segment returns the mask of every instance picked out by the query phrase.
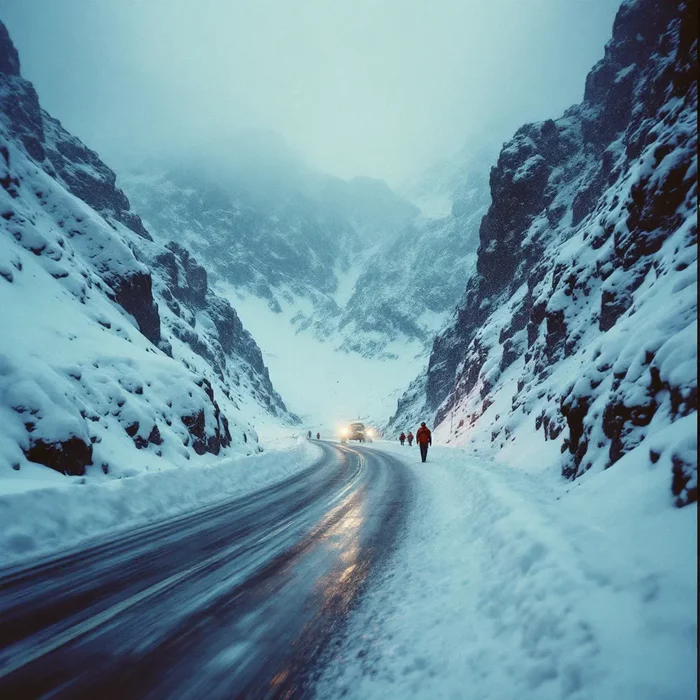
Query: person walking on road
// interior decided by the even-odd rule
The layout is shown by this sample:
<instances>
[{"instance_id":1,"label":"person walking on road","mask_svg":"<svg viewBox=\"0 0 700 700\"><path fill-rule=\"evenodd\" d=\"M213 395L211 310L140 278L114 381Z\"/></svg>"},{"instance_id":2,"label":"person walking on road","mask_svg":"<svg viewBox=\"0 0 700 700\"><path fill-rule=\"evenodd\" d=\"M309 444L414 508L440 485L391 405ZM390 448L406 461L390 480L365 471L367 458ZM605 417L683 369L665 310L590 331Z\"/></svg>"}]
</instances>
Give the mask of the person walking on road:
<instances>
[{"instance_id":1,"label":"person walking on road","mask_svg":"<svg viewBox=\"0 0 700 700\"><path fill-rule=\"evenodd\" d=\"M432 439L431 432L427 427L425 422L422 422L420 427L417 431L416 436L416 440L420 448L421 458L422 462L426 462L428 449L429 445L432 445Z\"/></svg>"},{"instance_id":2,"label":"person walking on road","mask_svg":"<svg viewBox=\"0 0 700 700\"><path fill-rule=\"evenodd\" d=\"M320 432L317 432L316 437L317 440L320 440Z\"/></svg>"},{"instance_id":3,"label":"person walking on road","mask_svg":"<svg viewBox=\"0 0 700 700\"><path fill-rule=\"evenodd\" d=\"M409 431L408 435L407 436L408 445L411 447L414 439L414 436L412 432Z\"/></svg>"},{"instance_id":4,"label":"person walking on road","mask_svg":"<svg viewBox=\"0 0 700 700\"><path fill-rule=\"evenodd\" d=\"M309 430L307 436L308 439L311 439L312 438L312 434L311 430Z\"/></svg>"},{"instance_id":5,"label":"person walking on road","mask_svg":"<svg viewBox=\"0 0 700 700\"><path fill-rule=\"evenodd\" d=\"M402 432L399 437L400 444L403 446L406 438L406 435Z\"/></svg>"}]
</instances>

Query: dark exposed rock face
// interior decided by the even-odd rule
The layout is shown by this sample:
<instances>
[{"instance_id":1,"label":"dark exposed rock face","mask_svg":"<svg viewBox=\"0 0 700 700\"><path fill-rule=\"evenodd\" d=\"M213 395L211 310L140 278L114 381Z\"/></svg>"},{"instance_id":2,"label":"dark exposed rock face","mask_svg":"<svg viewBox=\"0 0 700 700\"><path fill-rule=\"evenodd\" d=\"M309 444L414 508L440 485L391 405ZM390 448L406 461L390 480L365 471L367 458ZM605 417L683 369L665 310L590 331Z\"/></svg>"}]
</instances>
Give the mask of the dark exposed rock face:
<instances>
[{"instance_id":1,"label":"dark exposed rock face","mask_svg":"<svg viewBox=\"0 0 700 700\"><path fill-rule=\"evenodd\" d=\"M33 442L25 453L28 460L48 467L65 475L80 476L85 474L85 467L92 463L92 445L83 441L79 437L73 436L62 441L50 443L40 440Z\"/></svg>"},{"instance_id":2,"label":"dark exposed rock face","mask_svg":"<svg viewBox=\"0 0 700 700\"><path fill-rule=\"evenodd\" d=\"M4 115L11 134L19 138L30 156L40 162L45 159L43 122L37 93L32 85L17 74L4 74L0 73L0 77L7 86L0 98L1 111ZM7 54L9 50L7 46L0 45L0 55ZM5 28L0 21L0 27ZM10 44L11 49L14 50L14 46ZM0 42L4 37L0 36Z\"/></svg>"},{"instance_id":3,"label":"dark exposed rock face","mask_svg":"<svg viewBox=\"0 0 700 700\"><path fill-rule=\"evenodd\" d=\"M227 429L223 431L218 423L214 435L207 437L204 412L200 411L195 415L187 415L182 417L182 421L185 426L192 437L192 447L197 454L202 455L208 452L217 455L219 454L222 447L226 447L230 442L230 434Z\"/></svg>"},{"instance_id":4,"label":"dark exposed rock face","mask_svg":"<svg viewBox=\"0 0 700 700\"><path fill-rule=\"evenodd\" d=\"M680 507L697 502L698 498L697 477L697 465L688 461L675 454L672 459L672 492L676 499L676 505Z\"/></svg>"},{"instance_id":5,"label":"dark exposed rock face","mask_svg":"<svg viewBox=\"0 0 700 700\"><path fill-rule=\"evenodd\" d=\"M192 438L192 446L195 452L201 455L207 453L218 455L222 448L228 447L231 443L231 436L228 421L221 411L219 406L214 397L213 389L209 380L203 379L201 383L214 408L213 431L207 435L207 423L205 413L202 409L195 414L182 416L181 419Z\"/></svg>"},{"instance_id":6,"label":"dark exposed rock face","mask_svg":"<svg viewBox=\"0 0 700 700\"><path fill-rule=\"evenodd\" d=\"M695 379L672 379L666 359L671 349L653 357L661 342L676 333L678 347L695 313L680 297L668 314L668 331L661 330L663 320L636 345L651 354L641 372L624 331L604 340L636 314L644 320L640 290L655 282L669 294L681 294L687 283L680 276L697 258L697 228L692 224L697 208L697 37L697 2L626 1L619 10L604 57L588 75L583 103L568 110L560 119L523 126L504 147L490 177L492 204L481 225L477 268L452 323L435 339L426 379L424 412L440 423L460 405L470 406L465 422L474 426L486 410L476 400L489 397L505 371L522 358L523 365L512 400L513 411L528 411L536 402L547 403L538 420L538 430L544 425L569 428L564 438L563 474L573 478L589 468L603 449L608 467L640 443L661 405L673 421L697 410ZM592 365L591 375L560 391L549 380L561 362L575 356ZM590 328L603 334L596 352ZM391 423L404 421L401 408ZM678 283L665 282L678 273Z\"/></svg>"},{"instance_id":7,"label":"dark exposed rock face","mask_svg":"<svg viewBox=\"0 0 700 700\"><path fill-rule=\"evenodd\" d=\"M12 76L18 76L20 73L20 66L19 55L10 38L7 30L4 24L0 22L0 73Z\"/></svg>"},{"instance_id":8,"label":"dark exposed rock face","mask_svg":"<svg viewBox=\"0 0 700 700\"><path fill-rule=\"evenodd\" d=\"M176 299L199 308L205 305L207 289L207 272L189 253L186 249L174 242L170 242L166 246L169 250L158 255L156 261L168 274L168 286L172 294Z\"/></svg>"},{"instance_id":9,"label":"dark exposed rock face","mask_svg":"<svg viewBox=\"0 0 700 700\"><path fill-rule=\"evenodd\" d=\"M137 273L117 279L112 285L115 292L115 301L136 319L142 334L155 344L159 343L161 339L160 317L157 305L154 300L152 292L152 282L151 275L147 273Z\"/></svg>"}]
</instances>

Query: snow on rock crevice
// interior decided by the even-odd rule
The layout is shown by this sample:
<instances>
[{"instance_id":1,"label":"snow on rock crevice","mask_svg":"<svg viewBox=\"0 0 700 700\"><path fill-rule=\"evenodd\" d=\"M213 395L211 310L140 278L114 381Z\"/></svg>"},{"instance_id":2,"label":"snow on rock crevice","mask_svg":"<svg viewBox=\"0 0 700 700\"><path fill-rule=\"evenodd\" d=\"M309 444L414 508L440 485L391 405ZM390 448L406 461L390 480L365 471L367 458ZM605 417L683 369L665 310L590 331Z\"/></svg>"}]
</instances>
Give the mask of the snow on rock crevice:
<instances>
[{"instance_id":1,"label":"snow on rock crevice","mask_svg":"<svg viewBox=\"0 0 700 700\"><path fill-rule=\"evenodd\" d=\"M117 188L115 174L92 152L41 109L34 87L20 76L18 56L4 26L0 24L0 332L0 475L10 487L50 482L60 474L93 477L97 480L184 465L189 459L232 451L249 454L260 449L251 419L273 415L282 420L292 419L273 388L259 350L227 302L212 293L195 260L182 261L199 274L199 282L175 312L168 303L180 289L162 258L170 253L164 246L154 243L122 191Z\"/></svg>"},{"instance_id":2,"label":"snow on rock crevice","mask_svg":"<svg viewBox=\"0 0 700 700\"><path fill-rule=\"evenodd\" d=\"M697 499L696 430L684 419L697 411L696 335L697 195L697 78L696 3L661 3L639 0L621 6L604 57L588 75L583 103L569 109L560 119L526 125L505 145L491 174L492 204L482 222L476 275L469 281L464 298L449 326L435 340L423 390L403 398L389 426L398 427L432 413L442 439L462 443L474 441L514 461L532 459L538 448L570 478L607 467L637 448L641 460L652 466L662 460L670 465L669 483L678 506ZM679 420L687 427L682 439L672 428Z\"/></svg>"}]
</instances>

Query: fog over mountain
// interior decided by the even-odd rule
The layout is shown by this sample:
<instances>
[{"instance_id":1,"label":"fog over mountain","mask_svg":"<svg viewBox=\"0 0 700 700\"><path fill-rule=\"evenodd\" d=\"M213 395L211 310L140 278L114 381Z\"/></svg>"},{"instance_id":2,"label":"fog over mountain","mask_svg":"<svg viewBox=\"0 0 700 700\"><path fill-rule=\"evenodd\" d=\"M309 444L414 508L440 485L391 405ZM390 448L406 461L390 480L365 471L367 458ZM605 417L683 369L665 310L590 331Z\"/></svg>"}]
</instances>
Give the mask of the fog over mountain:
<instances>
[{"instance_id":1,"label":"fog over mountain","mask_svg":"<svg viewBox=\"0 0 700 700\"><path fill-rule=\"evenodd\" d=\"M579 2L556 0L519 1L439 0L429 3L398 0L345 2L264 0L259 1L131 0L21 0L0 0L0 14L21 54L24 75L34 83L47 109L118 169L145 153L191 150L218 152L222 142L240 129L255 128L277 132L315 166L342 177L365 176L384 178L394 186L456 152L469 137L504 142L523 121L544 118L578 101L587 70L601 55L619 0Z\"/></svg>"}]
</instances>

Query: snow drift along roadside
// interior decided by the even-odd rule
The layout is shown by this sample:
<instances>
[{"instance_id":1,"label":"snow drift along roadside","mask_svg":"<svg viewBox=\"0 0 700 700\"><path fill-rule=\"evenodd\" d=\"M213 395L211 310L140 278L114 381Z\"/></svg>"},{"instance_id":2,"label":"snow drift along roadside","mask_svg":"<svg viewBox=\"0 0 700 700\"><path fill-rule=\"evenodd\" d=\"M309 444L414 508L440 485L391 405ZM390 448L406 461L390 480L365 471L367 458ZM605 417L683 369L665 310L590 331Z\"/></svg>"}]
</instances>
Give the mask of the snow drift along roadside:
<instances>
[{"instance_id":1,"label":"snow drift along roadside","mask_svg":"<svg viewBox=\"0 0 700 700\"><path fill-rule=\"evenodd\" d=\"M420 464L417 449L380 444L376 447L404 457L414 475L416 494L405 538L386 567L378 574L349 623L347 635L334 649L316 691L316 697L373 698L469 698L473 700L644 700L694 697L696 685L697 591L697 505L675 509L668 488L669 473L664 464L649 467L644 454L632 452L603 474L584 475L573 485L545 469L529 472L481 460L458 448L432 447L426 464Z\"/></svg>"},{"instance_id":2,"label":"snow drift along roadside","mask_svg":"<svg viewBox=\"0 0 700 700\"><path fill-rule=\"evenodd\" d=\"M73 479L64 486L40 489L14 494L0 496L0 566L7 566L30 556L49 553L94 536L108 534L190 511L222 500L245 495L285 479L312 465L321 453L319 447L298 438L291 447L246 457L227 458L207 466L194 466L147 474L96 484Z\"/></svg>"}]
</instances>

